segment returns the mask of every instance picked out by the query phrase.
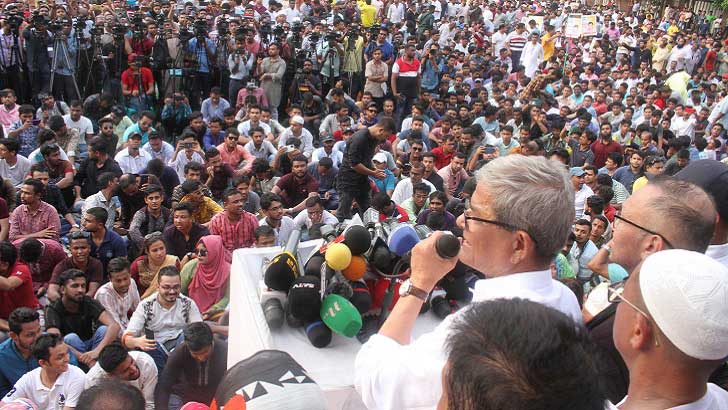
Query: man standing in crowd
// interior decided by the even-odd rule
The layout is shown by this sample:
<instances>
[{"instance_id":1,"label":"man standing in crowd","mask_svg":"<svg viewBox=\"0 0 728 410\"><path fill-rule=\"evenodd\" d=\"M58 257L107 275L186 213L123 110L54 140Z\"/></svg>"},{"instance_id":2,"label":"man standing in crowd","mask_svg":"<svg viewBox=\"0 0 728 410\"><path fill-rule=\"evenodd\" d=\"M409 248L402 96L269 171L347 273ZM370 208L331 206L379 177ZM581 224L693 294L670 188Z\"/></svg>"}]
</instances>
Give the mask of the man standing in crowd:
<instances>
[{"instance_id":1,"label":"man standing in crowd","mask_svg":"<svg viewBox=\"0 0 728 410\"><path fill-rule=\"evenodd\" d=\"M339 205L336 215L340 221L350 218L352 214L352 204L355 199L361 213L370 207L370 193L369 176L380 179L384 178L384 171L375 169L372 164L372 159L374 155L376 146L397 130L393 118L382 117L375 125L359 130L352 136L347 144L347 149L337 176L337 189L339 193Z\"/></svg>"}]
</instances>

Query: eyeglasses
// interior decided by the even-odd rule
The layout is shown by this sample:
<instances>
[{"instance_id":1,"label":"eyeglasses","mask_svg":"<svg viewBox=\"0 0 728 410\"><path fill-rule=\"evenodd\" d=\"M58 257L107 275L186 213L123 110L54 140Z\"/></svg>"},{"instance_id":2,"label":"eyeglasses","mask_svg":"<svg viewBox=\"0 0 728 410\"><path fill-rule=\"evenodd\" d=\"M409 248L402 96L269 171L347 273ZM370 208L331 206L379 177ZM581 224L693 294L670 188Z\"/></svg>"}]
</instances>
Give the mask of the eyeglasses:
<instances>
[{"instance_id":1,"label":"eyeglasses","mask_svg":"<svg viewBox=\"0 0 728 410\"><path fill-rule=\"evenodd\" d=\"M626 279L625 281L616 282L612 284L608 288L608 302L615 303L624 302L632 308L654 324L654 319L649 315L633 303L624 298L623 294L625 289L624 287ZM656 331L653 331L655 338L655 346L658 347L660 346L658 337Z\"/></svg>"},{"instance_id":2,"label":"eyeglasses","mask_svg":"<svg viewBox=\"0 0 728 410\"><path fill-rule=\"evenodd\" d=\"M465 231L469 230L469 225L468 221L472 220L497 226L508 231L514 232L519 230L527 233L532 240L537 243L535 237L528 231L510 224L494 220L487 219L478 217L474 217L467 215L471 210L470 207L470 201L469 199L465 201L465 210L463 214L465 227Z\"/></svg>"},{"instance_id":3,"label":"eyeglasses","mask_svg":"<svg viewBox=\"0 0 728 410\"><path fill-rule=\"evenodd\" d=\"M615 221L618 220L626 223L632 226L650 234L660 237L665 243L669 248L675 248L664 236L652 230L646 228L636 223L625 218L619 214L615 214ZM617 224L615 223L614 226L615 230L617 228Z\"/></svg>"},{"instance_id":4,"label":"eyeglasses","mask_svg":"<svg viewBox=\"0 0 728 410\"><path fill-rule=\"evenodd\" d=\"M376 113L377 111L377 109L370 109L366 110L369 112L373 112Z\"/></svg>"},{"instance_id":5,"label":"eyeglasses","mask_svg":"<svg viewBox=\"0 0 728 410\"><path fill-rule=\"evenodd\" d=\"M411 150L414 151L421 151L424 149L420 147L411 147Z\"/></svg>"}]
</instances>

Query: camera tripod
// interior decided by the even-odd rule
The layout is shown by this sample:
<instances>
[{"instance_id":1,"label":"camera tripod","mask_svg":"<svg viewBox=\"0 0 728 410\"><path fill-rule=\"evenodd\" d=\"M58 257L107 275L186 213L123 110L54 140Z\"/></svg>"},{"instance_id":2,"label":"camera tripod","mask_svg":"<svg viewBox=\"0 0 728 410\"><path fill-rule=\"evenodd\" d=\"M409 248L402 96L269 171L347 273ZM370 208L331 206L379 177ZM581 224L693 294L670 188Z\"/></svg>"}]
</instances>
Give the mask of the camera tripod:
<instances>
[{"instance_id":1,"label":"camera tripod","mask_svg":"<svg viewBox=\"0 0 728 410\"><path fill-rule=\"evenodd\" d=\"M19 100L20 101L24 101L24 91L22 86L23 64L24 64L20 50L17 30L12 32L12 43L10 47L9 57L4 51L7 47L0 46L0 73L4 79L4 88L10 88L14 89ZM5 42L4 36L0 33L0 41ZM16 78L11 78L13 73L17 73Z\"/></svg>"},{"instance_id":2,"label":"camera tripod","mask_svg":"<svg viewBox=\"0 0 728 410\"><path fill-rule=\"evenodd\" d=\"M59 50L60 48L60 55L63 59L65 67L71 69L70 60L68 54L67 46L64 42L68 39L64 36L55 35L54 39L53 52L53 58L51 70L51 77L49 86L52 93L53 91L53 87L58 66ZM72 70L71 78L77 96L80 100L81 96L76 79L73 73L76 70Z\"/></svg>"}]
</instances>

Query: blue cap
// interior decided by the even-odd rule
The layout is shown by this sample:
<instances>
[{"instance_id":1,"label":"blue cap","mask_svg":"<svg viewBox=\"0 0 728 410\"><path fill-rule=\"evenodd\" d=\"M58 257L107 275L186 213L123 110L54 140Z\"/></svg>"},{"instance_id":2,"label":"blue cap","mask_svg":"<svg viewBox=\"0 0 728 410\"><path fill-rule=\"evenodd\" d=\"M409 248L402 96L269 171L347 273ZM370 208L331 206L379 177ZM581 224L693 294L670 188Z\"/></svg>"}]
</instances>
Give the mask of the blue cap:
<instances>
[{"instance_id":1,"label":"blue cap","mask_svg":"<svg viewBox=\"0 0 728 410\"><path fill-rule=\"evenodd\" d=\"M579 177L584 175L586 172L583 168L579 167L573 167L571 168L570 169L570 176L575 176Z\"/></svg>"}]
</instances>

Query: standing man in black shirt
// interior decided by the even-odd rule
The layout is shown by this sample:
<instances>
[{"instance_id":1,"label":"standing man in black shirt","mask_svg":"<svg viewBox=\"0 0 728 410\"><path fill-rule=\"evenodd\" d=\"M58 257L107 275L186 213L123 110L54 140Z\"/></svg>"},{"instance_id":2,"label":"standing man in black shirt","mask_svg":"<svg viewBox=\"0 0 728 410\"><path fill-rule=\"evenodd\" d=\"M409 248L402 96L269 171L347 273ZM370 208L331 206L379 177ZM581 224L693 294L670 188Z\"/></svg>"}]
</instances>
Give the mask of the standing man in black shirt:
<instances>
[{"instance_id":1,"label":"standing man in black shirt","mask_svg":"<svg viewBox=\"0 0 728 410\"><path fill-rule=\"evenodd\" d=\"M336 216L341 221L350 218L353 200L357 201L360 210L367 210L370 205L370 193L369 176L381 179L385 178L384 171L375 169L372 164L372 159L377 145L388 138L392 134L396 132L396 125L392 117L382 117L375 125L358 130L349 140L346 151L337 178L336 186L340 196L340 201Z\"/></svg>"},{"instance_id":2,"label":"standing man in black shirt","mask_svg":"<svg viewBox=\"0 0 728 410\"><path fill-rule=\"evenodd\" d=\"M100 137L94 137L89 144L89 154L88 158L82 161L74 179L76 196L76 202L82 198L86 198L100 191L101 187L99 187L97 183L100 175L105 172L111 172L120 177L123 173L117 162L112 158L110 158L107 152L108 150L106 142Z\"/></svg>"}]
</instances>

